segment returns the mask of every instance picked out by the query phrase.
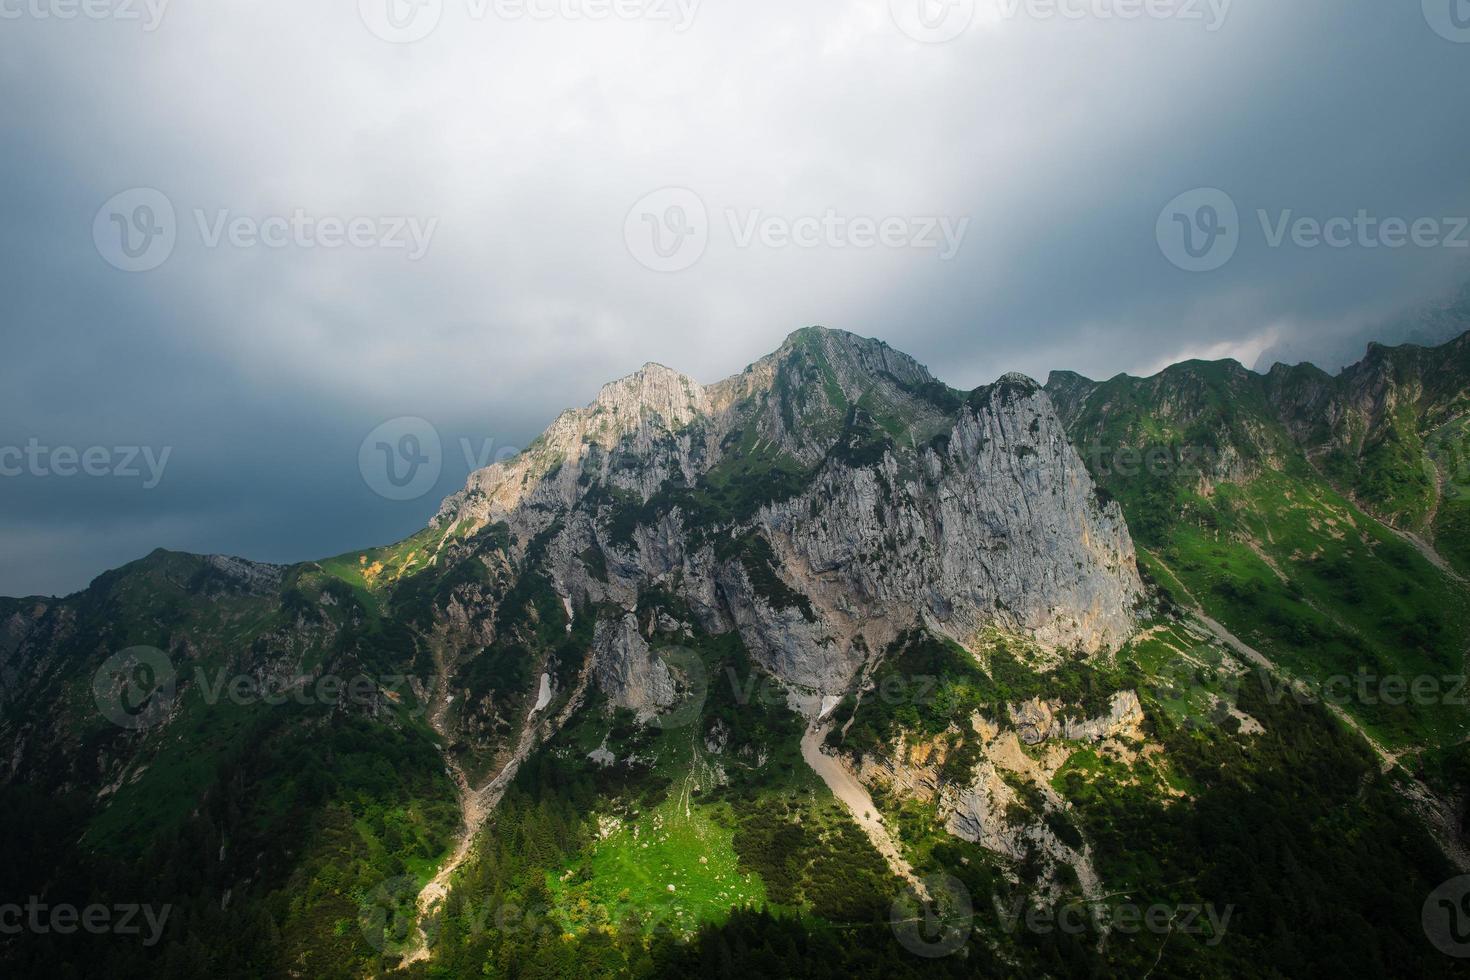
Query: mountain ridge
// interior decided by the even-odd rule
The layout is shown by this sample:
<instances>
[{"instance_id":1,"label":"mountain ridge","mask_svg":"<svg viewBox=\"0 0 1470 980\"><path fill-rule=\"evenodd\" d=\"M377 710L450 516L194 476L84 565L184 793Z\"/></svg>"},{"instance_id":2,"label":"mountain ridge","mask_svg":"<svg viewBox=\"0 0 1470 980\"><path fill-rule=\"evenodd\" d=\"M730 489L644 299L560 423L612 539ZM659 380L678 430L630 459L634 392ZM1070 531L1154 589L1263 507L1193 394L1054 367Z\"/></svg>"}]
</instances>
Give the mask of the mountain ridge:
<instances>
[{"instance_id":1,"label":"mountain ridge","mask_svg":"<svg viewBox=\"0 0 1470 980\"><path fill-rule=\"evenodd\" d=\"M944 540L930 491L966 468L993 438L1058 469L1078 512L1098 507L1100 524L1080 538L1096 541L1108 567L1127 568L1131 551L1119 516L1094 503L1084 471L1055 428L1042 432L1052 410L1037 383L1011 374L966 395L938 390L928 369L883 343L821 328L805 328L738 374L705 387L665 368L643 369L608 386L588 408L566 412L523 455L472 474L464 491L447 498L429 529L449 541L504 522L515 550L556 526L557 587L571 602L615 600L627 606L643 583L686 574L699 581L693 600L708 629L742 623L748 642L812 688L842 689L857 663L827 664L812 624L846 621L849 590L877 601L896 588L889 573L858 555L891 551L873 518L874 494L855 474L874 472L891 488L907 485L911 532L921 552ZM1012 624L1040 630L1052 644L1079 638L1089 649L1120 637L1137 580L1121 585L1109 614L1088 599L1079 621L1115 625L1069 629L1028 599L1020 571L986 617L970 604L956 629L971 636L1000 610L1030 610ZM709 536L756 535L772 556L758 567L732 567L709 543ZM816 529L801 511L828 512L850 489L858 495L841 517L850 543L836 544L830 528ZM766 582L777 594L808 597L753 618L725 607L767 608L751 590L756 579ZM810 594L842 575L856 576L831 597L823 615L814 614ZM996 515L996 528L1024 525L1030 517L972 498ZM636 508L630 526L605 527L620 500ZM765 471L765 486L739 486L751 464ZM902 626L868 637L868 650L887 645ZM940 622L953 618L947 599L927 611ZM597 574L576 558L598 551ZM1098 560L1084 550L1078 552L1078 569ZM945 520L962 525L969 517L955 512ZM826 500L809 496L819 483ZM973 485L960 494L991 492Z\"/></svg>"},{"instance_id":2,"label":"mountain ridge","mask_svg":"<svg viewBox=\"0 0 1470 980\"><path fill-rule=\"evenodd\" d=\"M1466 853L1470 719L1452 704L1357 700L1328 706L1281 695L1338 675L1446 677L1464 669L1470 591L1342 489L1363 472L1306 449L1319 443L1400 485L1432 467L1440 493L1434 528L1455 515L1456 399L1470 373L1457 357L1386 350L1344 381L1298 367L1256 377L1237 364L1191 362L1148 379L1008 375L965 393L883 342L807 328L737 374L707 386L652 361L563 414L520 456L474 473L425 528L399 543L286 566L157 550L64 599L0 599L0 828L24 844L11 859L17 887L85 903L91 893L150 895L152 868L165 868L180 915L168 934L169 957L221 975L464 975L617 960L609 975L687 975L723 944L819 943L836 928L845 939L825 959L898 977L1012 968L1232 975L1247 961L1295 969L1304 957L1435 972L1403 922ZM891 909L941 900L953 880L975 898L1043 911L1105 907L1113 894L1240 909L1227 933L1130 938L1099 914L1078 936L1017 934L971 919L954 958L917 960ZM1288 893L1364 922L1346 947L1321 917L1295 929ZM155 975L151 954L99 946L76 956L119 975ZM465 930L478 910L508 902L547 918L528 929ZM65 952L0 940L0 953L49 970ZM1371 455L1391 431L1401 452Z\"/></svg>"}]
</instances>

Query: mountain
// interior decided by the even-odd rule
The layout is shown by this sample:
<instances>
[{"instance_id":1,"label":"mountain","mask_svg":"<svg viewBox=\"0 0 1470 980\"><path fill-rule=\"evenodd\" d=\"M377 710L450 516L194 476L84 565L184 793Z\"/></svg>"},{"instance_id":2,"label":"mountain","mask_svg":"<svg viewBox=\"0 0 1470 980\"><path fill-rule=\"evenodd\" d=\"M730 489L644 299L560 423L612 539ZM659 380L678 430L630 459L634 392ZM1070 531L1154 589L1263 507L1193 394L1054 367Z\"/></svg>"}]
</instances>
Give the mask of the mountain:
<instances>
[{"instance_id":1,"label":"mountain","mask_svg":"<svg viewBox=\"0 0 1470 980\"><path fill-rule=\"evenodd\" d=\"M1461 672L1470 630L1462 598L1470 566L1467 421L1470 415L1470 333L1438 348L1371 346L1365 359L1333 377L1309 365L1277 366L1263 377L1232 361L1180 363L1148 379L1121 376L1099 384L1069 373L1054 373L1046 384L1077 448L1100 486L1122 504L1146 569L1181 604L1202 604L1232 628L1318 678L1346 668L1398 673ZM1388 743L1470 734L1456 705L1409 706L1355 704L1353 708Z\"/></svg>"},{"instance_id":2,"label":"mountain","mask_svg":"<svg viewBox=\"0 0 1470 980\"><path fill-rule=\"evenodd\" d=\"M1431 302L1416 305L1383 321L1350 330L1335 327L1329 336L1316 337L1307 342L1295 337L1279 341L1261 353L1252 367L1259 373L1266 374L1277 364L1296 365L1308 360L1334 374L1362 359L1364 349L1374 343L1436 347L1449 342L1464 332L1470 320L1470 281L1446 295ZM1303 352L1309 346L1316 354L1307 357Z\"/></svg>"},{"instance_id":3,"label":"mountain","mask_svg":"<svg viewBox=\"0 0 1470 980\"><path fill-rule=\"evenodd\" d=\"M737 631L758 661L784 680L819 694L841 694L867 660L904 630L920 624L965 644L992 627L1029 633L1048 645L1094 650L1118 644L1132 629L1131 607L1140 594L1129 537L1117 507L1102 505L1038 385L1017 375L961 397L934 380L922 366L878 342L812 328L793 335L775 354L708 388L657 364L605 387L590 408L564 413L524 455L473 474L466 489L446 500L434 523L441 547L502 523L515 543L547 535L547 557L556 590L574 605L614 603L632 610L641 591L667 581L708 633Z\"/></svg>"},{"instance_id":4,"label":"mountain","mask_svg":"<svg viewBox=\"0 0 1470 980\"><path fill-rule=\"evenodd\" d=\"M604 387L590 406L565 412L521 455L479 471L409 540L289 567L157 551L64 599L0 599L0 823L9 834L3 880L50 907L141 904L158 925L150 934L36 929L0 937L0 960L21 973L198 976L862 974L901 976L1147 972L1195 975L1450 972L1418 927L1423 897L1463 864L1469 760L1464 707L1300 696L1335 673L1462 675L1468 610L1457 463L1465 446L1466 338L1437 351L1380 348L1337 378L1303 365L1258 376L1233 363L1178 365L1151 379L1007 376L969 392L952 389L886 343L809 327L737 375L707 386L656 363ZM1167 929L1130 927L1156 910Z\"/></svg>"},{"instance_id":5,"label":"mountain","mask_svg":"<svg viewBox=\"0 0 1470 980\"><path fill-rule=\"evenodd\" d=\"M1465 487L1470 474L1464 418L1470 411L1470 394L1464 382L1470 370L1470 335L1464 335L1438 348L1369 346L1367 356L1328 384L1308 368L1276 368L1269 377L1272 401L1296 438L1325 473L1371 511L1401 529L1429 536L1461 572L1470 572L1470 538L1466 538Z\"/></svg>"}]
</instances>

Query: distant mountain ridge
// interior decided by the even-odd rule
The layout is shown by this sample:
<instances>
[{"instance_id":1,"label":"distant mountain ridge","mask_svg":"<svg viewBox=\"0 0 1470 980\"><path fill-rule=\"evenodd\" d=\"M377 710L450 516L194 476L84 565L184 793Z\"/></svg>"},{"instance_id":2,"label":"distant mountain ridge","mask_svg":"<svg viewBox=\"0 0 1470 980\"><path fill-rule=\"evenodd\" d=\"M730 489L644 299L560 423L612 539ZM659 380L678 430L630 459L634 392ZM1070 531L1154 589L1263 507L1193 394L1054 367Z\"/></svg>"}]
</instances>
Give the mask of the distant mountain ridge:
<instances>
[{"instance_id":1,"label":"distant mountain ridge","mask_svg":"<svg viewBox=\"0 0 1470 980\"><path fill-rule=\"evenodd\" d=\"M1436 347L1447 343L1466 331L1470 321L1470 282L1446 298L1417 306L1387 320L1345 334L1338 329L1331 338L1319 337L1316 342L1318 350L1314 356L1307 356L1292 341L1281 341L1262 352L1252 367L1259 373L1268 373L1278 363L1290 366L1309 362L1323 367L1333 375L1361 360L1365 349L1371 345ZM1329 347L1327 353L1320 350L1324 345Z\"/></svg>"},{"instance_id":2,"label":"distant mountain ridge","mask_svg":"<svg viewBox=\"0 0 1470 980\"><path fill-rule=\"evenodd\" d=\"M1123 375L1106 382L1094 382L1072 372L1052 372L1046 387L1066 424L1078 440L1136 438L1115 430L1120 417L1132 410L1149 413L1151 424L1164 422L1176 439L1206 445L1217 453L1217 477L1241 476L1268 466L1303 460L1373 513L1403 531L1443 541L1447 556L1461 571L1470 572L1470 541L1458 489L1470 482L1462 422L1470 415L1470 332L1437 347L1370 345L1364 358L1334 376L1309 364L1275 365L1267 375L1250 372L1234 361L1180 363L1144 380Z\"/></svg>"}]
</instances>

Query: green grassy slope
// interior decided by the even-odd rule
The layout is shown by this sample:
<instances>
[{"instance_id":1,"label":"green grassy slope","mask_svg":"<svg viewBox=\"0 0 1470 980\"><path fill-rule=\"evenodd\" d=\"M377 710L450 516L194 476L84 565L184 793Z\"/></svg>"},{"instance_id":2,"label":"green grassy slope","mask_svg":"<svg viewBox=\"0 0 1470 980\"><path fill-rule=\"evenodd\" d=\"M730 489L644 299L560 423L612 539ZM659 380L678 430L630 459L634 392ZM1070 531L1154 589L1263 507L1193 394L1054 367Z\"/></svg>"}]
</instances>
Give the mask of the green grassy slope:
<instances>
[{"instance_id":1,"label":"green grassy slope","mask_svg":"<svg viewBox=\"0 0 1470 980\"><path fill-rule=\"evenodd\" d=\"M1101 487L1123 505L1145 570L1183 607L1200 606L1285 670L1320 691L1327 685L1345 708L1387 745L1439 745L1457 741L1470 732L1470 712L1451 696L1470 644L1470 596L1463 582L1444 572L1336 487L1331 466L1321 465L1297 439L1316 437L1299 423L1307 409L1282 410L1287 403L1321 406L1324 385L1345 385L1309 368L1277 373L1270 381L1229 363L1183 363L1147 380L1122 377L1094 385L1074 376L1053 377L1052 386L1076 444ZM1393 464L1405 487L1435 465L1425 457ZM1424 679L1420 691L1437 690L1426 697L1405 697L1387 678ZM1291 398L1285 388L1288 373L1299 387ZM1341 697L1344 678L1350 680L1351 692Z\"/></svg>"}]
</instances>

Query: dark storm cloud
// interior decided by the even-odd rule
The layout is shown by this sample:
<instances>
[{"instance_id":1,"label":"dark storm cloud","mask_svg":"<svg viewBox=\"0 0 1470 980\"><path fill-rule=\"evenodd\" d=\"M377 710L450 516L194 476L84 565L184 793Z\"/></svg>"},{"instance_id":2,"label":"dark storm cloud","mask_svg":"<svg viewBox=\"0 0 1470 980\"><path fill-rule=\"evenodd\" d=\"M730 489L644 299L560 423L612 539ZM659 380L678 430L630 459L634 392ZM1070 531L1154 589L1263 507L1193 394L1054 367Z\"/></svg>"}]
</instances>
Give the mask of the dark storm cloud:
<instances>
[{"instance_id":1,"label":"dark storm cloud","mask_svg":"<svg viewBox=\"0 0 1470 980\"><path fill-rule=\"evenodd\" d=\"M1080 0L1048 19L1045 4L990 0L941 8L971 19L948 43L923 44L903 2L802 5L719 1L638 7L639 18L528 20L468 1L445 0L437 29L407 45L377 37L352 4L231 3L154 5L162 20L37 17L47 0L0 0L0 118L7 153L0 157L0 332L0 447L170 451L161 478L30 472L0 477L0 594L65 591L155 546L293 561L391 540L419 527L477 459L526 443L563 407L588 401L600 383L655 358L708 381L735 371L808 322L884 337L956 385L978 385L1007 370L1147 371L1187 355L1345 359L1377 330L1406 337L1417 328L1399 314L1464 282L1470 249L1271 246L1257 216L1434 219L1470 214L1470 128L1459 105L1470 77L1470 46L1435 32L1421 4L1331 0L1189 4L1209 17L1112 18L1128 1ZM1239 210L1238 247L1218 269L1188 273L1170 263L1155 234L1163 206L1191 188L1220 188ZM442 441L442 474L407 502L381 497L359 471L359 447L375 425L402 415L429 419ZM120 272L94 244L93 224L104 201L149 188L174 212L172 252L152 271ZM667 186L689 190L709 221L703 252L674 272L652 271L635 202ZM156 198L131 195L102 217L104 233L159 214ZM865 239L861 223L894 222L888 245ZM946 260L940 226L959 236Z\"/></svg>"}]
</instances>

